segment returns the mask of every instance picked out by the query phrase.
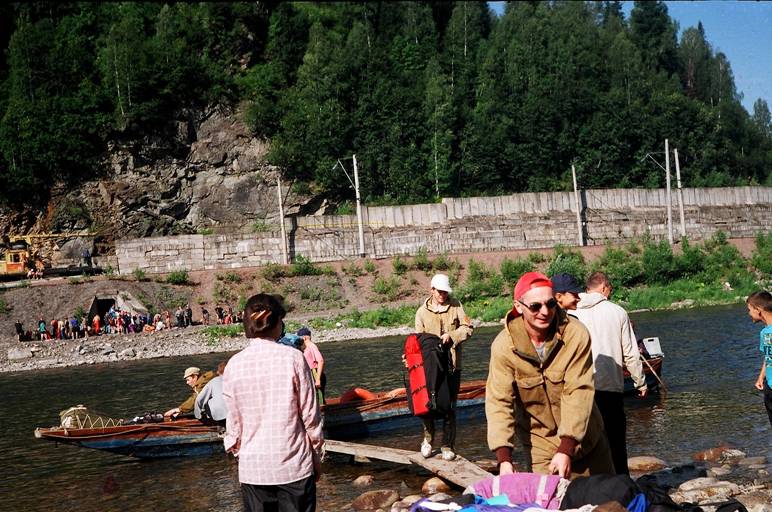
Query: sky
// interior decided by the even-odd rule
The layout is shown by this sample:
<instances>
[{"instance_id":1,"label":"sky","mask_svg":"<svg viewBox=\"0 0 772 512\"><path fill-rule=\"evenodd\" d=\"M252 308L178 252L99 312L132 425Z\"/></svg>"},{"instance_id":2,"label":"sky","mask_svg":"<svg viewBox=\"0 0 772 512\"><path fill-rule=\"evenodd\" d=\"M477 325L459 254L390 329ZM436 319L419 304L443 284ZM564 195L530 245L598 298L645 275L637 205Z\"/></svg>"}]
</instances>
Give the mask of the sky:
<instances>
[{"instance_id":1,"label":"sky","mask_svg":"<svg viewBox=\"0 0 772 512\"><path fill-rule=\"evenodd\" d=\"M719 0L717 1L666 1L669 14L679 25L679 41L682 32L689 27L696 27L698 22L702 22L707 39L713 48L714 54L720 51L726 55L732 67L737 91L743 95L742 104L752 114L753 104L760 97L772 105L772 1L745 1ZM488 2L492 9L498 14L503 13L505 1ZM633 1L625 1L622 6L627 20L633 7Z\"/></svg>"}]
</instances>

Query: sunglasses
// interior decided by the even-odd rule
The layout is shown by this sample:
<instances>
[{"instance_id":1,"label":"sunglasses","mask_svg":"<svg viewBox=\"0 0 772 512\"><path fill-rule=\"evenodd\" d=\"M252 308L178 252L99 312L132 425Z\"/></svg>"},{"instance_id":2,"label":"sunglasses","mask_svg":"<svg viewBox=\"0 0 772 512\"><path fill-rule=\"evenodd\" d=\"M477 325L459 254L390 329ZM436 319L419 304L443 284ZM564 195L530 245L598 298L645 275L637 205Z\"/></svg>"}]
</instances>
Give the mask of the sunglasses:
<instances>
[{"instance_id":1,"label":"sunglasses","mask_svg":"<svg viewBox=\"0 0 772 512\"><path fill-rule=\"evenodd\" d=\"M518 300L519 303L528 309L533 313L538 313L544 305L549 310L553 310L557 305L556 299L552 298L547 301L543 303L541 302L535 302L528 304Z\"/></svg>"}]
</instances>

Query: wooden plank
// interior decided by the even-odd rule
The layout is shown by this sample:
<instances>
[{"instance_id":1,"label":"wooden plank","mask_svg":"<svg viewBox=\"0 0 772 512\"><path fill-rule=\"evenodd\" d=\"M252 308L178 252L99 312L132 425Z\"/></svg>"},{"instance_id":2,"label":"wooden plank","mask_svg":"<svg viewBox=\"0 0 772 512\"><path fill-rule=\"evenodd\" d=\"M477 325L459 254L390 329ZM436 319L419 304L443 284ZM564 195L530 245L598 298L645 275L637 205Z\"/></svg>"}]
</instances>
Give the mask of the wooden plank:
<instances>
[{"instance_id":1,"label":"wooden plank","mask_svg":"<svg viewBox=\"0 0 772 512\"><path fill-rule=\"evenodd\" d=\"M464 488L492 475L475 464L458 455L451 461L444 461L439 454L429 458L425 458L418 452L407 450L378 446L353 443L331 440L326 440L325 445L325 451L359 456L401 464L414 464L424 468L441 477Z\"/></svg>"}]
</instances>

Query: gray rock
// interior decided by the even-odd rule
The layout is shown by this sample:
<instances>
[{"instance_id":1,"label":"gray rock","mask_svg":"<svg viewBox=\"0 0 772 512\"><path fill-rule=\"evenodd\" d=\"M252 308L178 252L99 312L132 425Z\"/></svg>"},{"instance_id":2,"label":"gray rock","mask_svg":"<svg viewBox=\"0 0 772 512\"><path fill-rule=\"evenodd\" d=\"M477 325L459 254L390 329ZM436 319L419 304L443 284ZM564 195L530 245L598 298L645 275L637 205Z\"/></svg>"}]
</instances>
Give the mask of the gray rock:
<instances>
[{"instance_id":1,"label":"gray rock","mask_svg":"<svg viewBox=\"0 0 772 512\"><path fill-rule=\"evenodd\" d=\"M109 347L102 349L101 354L103 356L108 356L115 353L115 350L110 347Z\"/></svg>"},{"instance_id":2,"label":"gray rock","mask_svg":"<svg viewBox=\"0 0 772 512\"><path fill-rule=\"evenodd\" d=\"M719 466L717 467L711 468L707 470L708 476L710 477L714 477L723 476L728 474L731 473L731 469L727 468L723 466Z\"/></svg>"},{"instance_id":3,"label":"gray rock","mask_svg":"<svg viewBox=\"0 0 772 512\"><path fill-rule=\"evenodd\" d=\"M352 483L354 486L358 486L360 487L372 485L374 482L374 477L371 475L361 475L355 479Z\"/></svg>"},{"instance_id":4,"label":"gray rock","mask_svg":"<svg viewBox=\"0 0 772 512\"><path fill-rule=\"evenodd\" d=\"M26 348L17 348L15 347L8 350L7 354L8 360L12 362L17 361L28 359L34 357L34 353L30 349Z\"/></svg>"},{"instance_id":5,"label":"gray rock","mask_svg":"<svg viewBox=\"0 0 772 512\"><path fill-rule=\"evenodd\" d=\"M732 463L736 463L740 460L745 459L747 455L740 450L736 449L727 449L721 454L720 461Z\"/></svg>"},{"instance_id":6,"label":"gray rock","mask_svg":"<svg viewBox=\"0 0 772 512\"><path fill-rule=\"evenodd\" d=\"M451 489L449 485L445 481L437 477L433 477L424 482L422 486L422 492L427 495L432 495L438 493L442 493L449 492Z\"/></svg>"},{"instance_id":7,"label":"gray rock","mask_svg":"<svg viewBox=\"0 0 772 512\"><path fill-rule=\"evenodd\" d=\"M666 462L658 458L651 456L637 456L628 458L629 471L640 472L656 471L664 468L667 466Z\"/></svg>"},{"instance_id":8,"label":"gray rock","mask_svg":"<svg viewBox=\"0 0 772 512\"><path fill-rule=\"evenodd\" d=\"M738 461L738 464L743 465L751 466L753 465L757 465L761 464L762 465L766 464L766 456L755 456L753 457L746 457Z\"/></svg>"},{"instance_id":9,"label":"gray rock","mask_svg":"<svg viewBox=\"0 0 772 512\"><path fill-rule=\"evenodd\" d=\"M132 349L131 347L120 352L119 355L122 358L132 358L136 356L136 352L133 347Z\"/></svg>"},{"instance_id":10,"label":"gray rock","mask_svg":"<svg viewBox=\"0 0 772 512\"><path fill-rule=\"evenodd\" d=\"M727 481L718 481L713 478L701 478L686 482L679 487L678 491L671 494L671 497L677 502L690 502L697 503L716 500L723 500L729 497L740 493L740 489L738 485Z\"/></svg>"},{"instance_id":11,"label":"gray rock","mask_svg":"<svg viewBox=\"0 0 772 512\"><path fill-rule=\"evenodd\" d=\"M702 477L690 480L683 483L678 487L678 490L687 491L706 487L714 485L718 483L718 481L716 478L708 477Z\"/></svg>"},{"instance_id":12,"label":"gray rock","mask_svg":"<svg viewBox=\"0 0 772 512\"><path fill-rule=\"evenodd\" d=\"M352 508L356 510L369 510L386 509L391 507L391 505L399 500L399 496L396 490L376 490L366 492L356 498L352 503Z\"/></svg>"}]
</instances>

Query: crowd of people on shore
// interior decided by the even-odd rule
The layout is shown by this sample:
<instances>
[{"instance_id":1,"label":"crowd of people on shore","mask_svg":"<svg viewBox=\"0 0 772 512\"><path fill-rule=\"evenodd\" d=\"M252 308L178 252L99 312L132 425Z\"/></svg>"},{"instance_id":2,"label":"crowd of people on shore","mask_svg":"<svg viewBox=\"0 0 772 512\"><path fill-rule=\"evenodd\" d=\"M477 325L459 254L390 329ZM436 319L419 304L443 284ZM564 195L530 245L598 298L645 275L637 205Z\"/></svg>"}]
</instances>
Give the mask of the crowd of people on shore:
<instances>
[{"instance_id":1,"label":"crowd of people on shore","mask_svg":"<svg viewBox=\"0 0 772 512\"><path fill-rule=\"evenodd\" d=\"M143 333L185 328L198 324L210 325L210 315L206 308L202 308L201 322L194 322L192 308L187 304L178 306L174 313L167 310L153 314L119 309L112 305L103 315L96 314L72 315L63 319L51 319L48 323L41 314L38 319L34 328L25 330L23 323L19 318L14 324L15 332L18 341L22 342L78 339L104 335ZM225 308L218 306L215 309L215 324L222 325L241 323L242 315L231 307Z\"/></svg>"}]
</instances>

